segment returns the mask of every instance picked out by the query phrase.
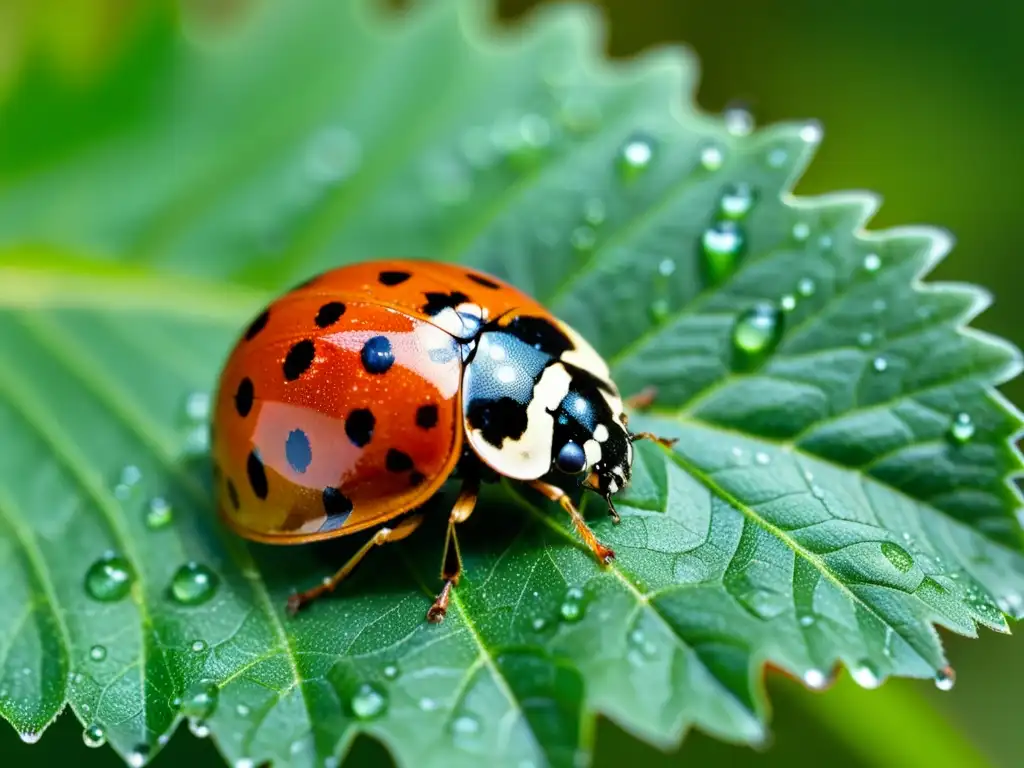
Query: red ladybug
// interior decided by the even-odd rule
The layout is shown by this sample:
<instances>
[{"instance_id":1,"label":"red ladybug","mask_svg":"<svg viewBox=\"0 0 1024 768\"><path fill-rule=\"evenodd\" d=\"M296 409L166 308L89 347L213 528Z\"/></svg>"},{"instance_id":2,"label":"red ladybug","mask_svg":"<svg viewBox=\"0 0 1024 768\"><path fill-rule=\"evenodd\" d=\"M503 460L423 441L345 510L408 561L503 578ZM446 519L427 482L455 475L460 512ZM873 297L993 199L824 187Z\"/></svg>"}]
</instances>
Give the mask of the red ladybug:
<instances>
[{"instance_id":1,"label":"red ladybug","mask_svg":"<svg viewBox=\"0 0 1024 768\"><path fill-rule=\"evenodd\" d=\"M242 537L275 544L300 544L375 529L373 536L330 580L289 600L291 612L335 587L373 546L405 538L423 522L420 508L458 467L462 486L450 516L442 574L445 584L426 617L441 621L461 567L455 527L471 515L485 470L525 482L567 510L580 537L603 563L615 554L597 540L565 492L549 482L560 474L581 475L585 487L602 495L617 522L611 496L629 484L634 440L652 436L628 432L622 401L605 362L582 337L516 288L483 273L450 264L389 260L357 264L327 272L277 299L252 322L232 352L221 375L215 415L213 453L220 515Z\"/></svg>"}]
</instances>

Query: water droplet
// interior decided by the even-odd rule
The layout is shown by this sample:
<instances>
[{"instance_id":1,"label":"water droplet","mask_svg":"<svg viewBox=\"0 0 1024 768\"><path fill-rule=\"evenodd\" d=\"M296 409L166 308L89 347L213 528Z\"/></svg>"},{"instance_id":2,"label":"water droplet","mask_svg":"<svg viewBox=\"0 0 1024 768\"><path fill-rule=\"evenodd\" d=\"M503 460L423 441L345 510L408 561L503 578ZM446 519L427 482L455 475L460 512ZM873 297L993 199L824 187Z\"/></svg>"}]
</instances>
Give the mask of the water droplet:
<instances>
[{"instance_id":1,"label":"water droplet","mask_svg":"<svg viewBox=\"0 0 1024 768\"><path fill-rule=\"evenodd\" d=\"M803 278L798 282L797 291L802 297L809 297L813 295L816 289L816 286L813 280L809 278Z\"/></svg>"},{"instance_id":2,"label":"water droplet","mask_svg":"<svg viewBox=\"0 0 1024 768\"><path fill-rule=\"evenodd\" d=\"M647 170L653 160L655 151L653 143L649 138L641 136L634 136L627 140L619 151L618 162L619 172L625 180L633 180L637 178Z\"/></svg>"},{"instance_id":3,"label":"water droplet","mask_svg":"<svg viewBox=\"0 0 1024 768\"><path fill-rule=\"evenodd\" d=\"M793 237L798 241L802 242L808 239L810 235L810 226L805 222L798 222L793 226L792 233Z\"/></svg>"},{"instance_id":4,"label":"water droplet","mask_svg":"<svg viewBox=\"0 0 1024 768\"><path fill-rule=\"evenodd\" d=\"M658 270L660 276L665 277L671 276L676 271L676 262L671 259L664 259L659 263Z\"/></svg>"},{"instance_id":5,"label":"water droplet","mask_svg":"<svg viewBox=\"0 0 1024 768\"><path fill-rule=\"evenodd\" d=\"M145 517L145 523L148 528L152 530L158 530L166 527L173 521L173 509L170 503L164 497L154 497L150 502Z\"/></svg>"},{"instance_id":6,"label":"water droplet","mask_svg":"<svg viewBox=\"0 0 1024 768\"><path fill-rule=\"evenodd\" d=\"M754 457L756 463L763 466L767 466L771 462L771 458L767 453L763 452L757 452Z\"/></svg>"},{"instance_id":7,"label":"water droplet","mask_svg":"<svg viewBox=\"0 0 1024 768\"><path fill-rule=\"evenodd\" d=\"M821 125L816 122L811 122L804 125L800 131L800 138L805 142L809 144L817 144L822 140L823 132Z\"/></svg>"},{"instance_id":8,"label":"water droplet","mask_svg":"<svg viewBox=\"0 0 1024 768\"><path fill-rule=\"evenodd\" d=\"M655 325L659 325L663 323L669 318L671 311L668 301L664 299L658 299L653 301L649 308L649 316L651 320Z\"/></svg>"},{"instance_id":9,"label":"water droplet","mask_svg":"<svg viewBox=\"0 0 1024 768\"><path fill-rule=\"evenodd\" d=\"M869 331L863 331L858 334L857 341L861 347L869 347L875 342L875 337L873 333Z\"/></svg>"},{"instance_id":10,"label":"water droplet","mask_svg":"<svg viewBox=\"0 0 1024 768\"><path fill-rule=\"evenodd\" d=\"M131 588L134 576L131 566L127 560L111 552L107 552L98 560L91 565L85 576L85 588L88 595L93 599L104 602L111 602L119 600L127 596Z\"/></svg>"},{"instance_id":11,"label":"water droplet","mask_svg":"<svg viewBox=\"0 0 1024 768\"><path fill-rule=\"evenodd\" d=\"M864 257L863 266L865 270L871 273L876 272L881 266L881 260L877 253L869 253Z\"/></svg>"},{"instance_id":12,"label":"water droplet","mask_svg":"<svg viewBox=\"0 0 1024 768\"><path fill-rule=\"evenodd\" d=\"M207 643L199 638L192 643L190 647L193 652L198 653L204 652L207 648Z\"/></svg>"},{"instance_id":13,"label":"water droplet","mask_svg":"<svg viewBox=\"0 0 1024 768\"><path fill-rule=\"evenodd\" d=\"M872 366L875 371L880 373L886 371L888 367L888 362L885 357L880 356L873 359Z\"/></svg>"},{"instance_id":14,"label":"water droplet","mask_svg":"<svg viewBox=\"0 0 1024 768\"><path fill-rule=\"evenodd\" d=\"M196 737L200 739L204 739L208 737L210 733L210 729L206 722L196 719L190 719L188 722L189 731Z\"/></svg>"},{"instance_id":15,"label":"water droplet","mask_svg":"<svg viewBox=\"0 0 1024 768\"><path fill-rule=\"evenodd\" d=\"M468 714L464 714L455 718L450 725L453 740L462 746L468 746L476 742L476 737L480 734L481 728L481 722L477 717Z\"/></svg>"},{"instance_id":16,"label":"water droplet","mask_svg":"<svg viewBox=\"0 0 1024 768\"><path fill-rule=\"evenodd\" d=\"M219 581L215 573L204 565L194 562L189 562L178 568L173 577L170 587L170 593L174 600L180 604L191 606L202 604L211 598L216 591Z\"/></svg>"},{"instance_id":17,"label":"water droplet","mask_svg":"<svg viewBox=\"0 0 1024 768\"><path fill-rule=\"evenodd\" d=\"M436 710L438 707L438 703L434 700L426 697L419 699L418 705L421 710L427 712Z\"/></svg>"},{"instance_id":18,"label":"water droplet","mask_svg":"<svg viewBox=\"0 0 1024 768\"><path fill-rule=\"evenodd\" d=\"M126 761L131 768L141 768L146 762L150 749L148 744L138 744L126 755Z\"/></svg>"},{"instance_id":19,"label":"water droplet","mask_svg":"<svg viewBox=\"0 0 1024 768\"><path fill-rule=\"evenodd\" d=\"M536 631L540 631L544 629L547 624L546 619L539 617L532 620L531 627Z\"/></svg>"},{"instance_id":20,"label":"water droplet","mask_svg":"<svg viewBox=\"0 0 1024 768\"><path fill-rule=\"evenodd\" d=\"M86 746L92 748L97 748L103 746L106 742L106 733L102 726L95 724L89 724L83 731L82 738Z\"/></svg>"},{"instance_id":21,"label":"water droplet","mask_svg":"<svg viewBox=\"0 0 1024 768\"><path fill-rule=\"evenodd\" d=\"M41 739L41 732L35 732L29 731L27 732L19 732L19 736L22 741L27 744L35 744Z\"/></svg>"},{"instance_id":22,"label":"water droplet","mask_svg":"<svg viewBox=\"0 0 1024 768\"><path fill-rule=\"evenodd\" d=\"M601 111L598 103L582 96L576 95L564 99L559 109L557 118L559 122L568 132L579 135L591 132L597 129L601 122Z\"/></svg>"},{"instance_id":23,"label":"water droplet","mask_svg":"<svg viewBox=\"0 0 1024 768\"><path fill-rule=\"evenodd\" d=\"M647 637L642 629L636 628L629 633L627 639L631 648L626 657L635 665L640 665L653 658L657 655L657 646L651 641Z\"/></svg>"},{"instance_id":24,"label":"water droplet","mask_svg":"<svg viewBox=\"0 0 1024 768\"><path fill-rule=\"evenodd\" d=\"M816 621L814 616L810 615L804 615L799 618L799 622L802 627L808 627L813 626Z\"/></svg>"},{"instance_id":25,"label":"water droplet","mask_svg":"<svg viewBox=\"0 0 1024 768\"><path fill-rule=\"evenodd\" d=\"M777 347L783 332L783 318L778 309L767 302L761 302L742 313L735 322L732 333L732 340L737 356L737 362L744 368L761 361Z\"/></svg>"},{"instance_id":26,"label":"water droplet","mask_svg":"<svg viewBox=\"0 0 1024 768\"><path fill-rule=\"evenodd\" d=\"M114 494L117 499L123 501L129 499L133 494L134 489L138 486L142 478L141 470L136 465L127 465L122 470L114 489Z\"/></svg>"},{"instance_id":27,"label":"water droplet","mask_svg":"<svg viewBox=\"0 0 1024 768\"><path fill-rule=\"evenodd\" d=\"M780 306L783 311L790 312L794 310L796 306L796 300L793 295L787 294L780 299Z\"/></svg>"},{"instance_id":28,"label":"water droplet","mask_svg":"<svg viewBox=\"0 0 1024 768\"><path fill-rule=\"evenodd\" d=\"M706 229L701 238L701 247L706 280L713 285L718 285L731 275L735 269L737 261L745 246L745 237L743 231L734 221L719 221Z\"/></svg>"},{"instance_id":29,"label":"water droplet","mask_svg":"<svg viewBox=\"0 0 1024 768\"><path fill-rule=\"evenodd\" d=\"M384 667L383 672L385 679L390 680L395 680L399 675L399 669L395 664L390 664Z\"/></svg>"},{"instance_id":30,"label":"water droplet","mask_svg":"<svg viewBox=\"0 0 1024 768\"><path fill-rule=\"evenodd\" d=\"M724 156L722 150L718 147L714 145L707 145L701 150L700 159L700 163L703 168L708 171L715 171L721 168L724 162Z\"/></svg>"},{"instance_id":31,"label":"water droplet","mask_svg":"<svg viewBox=\"0 0 1024 768\"><path fill-rule=\"evenodd\" d=\"M563 620L572 623L579 621L583 616L585 612L584 597L584 591L579 587L571 587L567 592L564 600L560 607L559 612Z\"/></svg>"},{"instance_id":32,"label":"water droplet","mask_svg":"<svg viewBox=\"0 0 1024 768\"><path fill-rule=\"evenodd\" d=\"M599 226L606 220L607 214L606 207L603 201L599 198L591 198L584 204L584 219L592 226Z\"/></svg>"},{"instance_id":33,"label":"water droplet","mask_svg":"<svg viewBox=\"0 0 1024 768\"><path fill-rule=\"evenodd\" d=\"M812 668L806 671L803 675L803 681L808 687L814 690L820 690L826 687L828 680L825 674L820 670Z\"/></svg>"},{"instance_id":34,"label":"water droplet","mask_svg":"<svg viewBox=\"0 0 1024 768\"><path fill-rule=\"evenodd\" d=\"M880 686L881 680L877 671L868 661L864 661L852 668L851 675L857 684L866 689L874 689Z\"/></svg>"},{"instance_id":35,"label":"water droplet","mask_svg":"<svg viewBox=\"0 0 1024 768\"><path fill-rule=\"evenodd\" d=\"M907 572L913 567L914 561L911 555L899 545L887 541L881 543L881 550L883 554L895 568L901 572Z\"/></svg>"},{"instance_id":36,"label":"water droplet","mask_svg":"<svg viewBox=\"0 0 1024 768\"><path fill-rule=\"evenodd\" d=\"M93 645L89 652L89 658L93 661L99 662L105 660L107 655L107 649L102 645Z\"/></svg>"},{"instance_id":37,"label":"water droplet","mask_svg":"<svg viewBox=\"0 0 1024 768\"><path fill-rule=\"evenodd\" d=\"M582 226L574 229L570 236L570 243L573 249L579 253L586 253L593 250L597 241L597 236L595 231L592 227L586 226Z\"/></svg>"},{"instance_id":38,"label":"water droplet","mask_svg":"<svg viewBox=\"0 0 1024 768\"><path fill-rule=\"evenodd\" d=\"M942 691L948 691L952 690L955 684L956 676L954 669L949 665L937 671L934 679L936 687Z\"/></svg>"},{"instance_id":39,"label":"water droplet","mask_svg":"<svg viewBox=\"0 0 1024 768\"><path fill-rule=\"evenodd\" d=\"M740 137L749 135L754 130L755 124L755 120L753 114L747 109L739 105L727 106L723 115L726 131L731 135Z\"/></svg>"},{"instance_id":40,"label":"water droplet","mask_svg":"<svg viewBox=\"0 0 1024 768\"><path fill-rule=\"evenodd\" d=\"M788 161L788 152L782 148L777 148L770 151L767 156L767 162L770 167L775 168L781 168Z\"/></svg>"},{"instance_id":41,"label":"water droplet","mask_svg":"<svg viewBox=\"0 0 1024 768\"><path fill-rule=\"evenodd\" d=\"M954 418L949 431L950 436L954 442L962 444L967 442L975 435L975 425L970 415L965 412L960 412Z\"/></svg>"},{"instance_id":42,"label":"water droplet","mask_svg":"<svg viewBox=\"0 0 1024 768\"><path fill-rule=\"evenodd\" d=\"M236 714L240 717L246 717L250 714L251 710L247 705L243 704L238 704L235 709Z\"/></svg>"},{"instance_id":43,"label":"water droplet","mask_svg":"<svg viewBox=\"0 0 1024 768\"><path fill-rule=\"evenodd\" d=\"M201 423L188 430L185 436L182 448L182 454L185 456L202 456L208 453L210 448L210 436L209 427L206 423Z\"/></svg>"},{"instance_id":44,"label":"water droplet","mask_svg":"<svg viewBox=\"0 0 1024 768\"><path fill-rule=\"evenodd\" d=\"M316 183L324 185L331 185L350 177L359 167L362 153L359 141L348 131L342 128L333 127L322 131L313 138L307 150L306 169L311 179Z\"/></svg>"},{"instance_id":45,"label":"water droplet","mask_svg":"<svg viewBox=\"0 0 1024 768\"><path fill-rule=\"evenodd\" d=\"M820 500L824 499L825 494L824 489L819 486L815 484L811 486L810 491L813 497Z\"/></svg>"},{"instance_id":46,"label":"water droplet","mask_svg":"<svg viewBox=\"0 0 1024 768\"><path fill-rule=\"evenodd\" d=\"M199 681L191 686L185 693L180 706L180 710L183 716L200 720L208 718L215 711L219 697L219 689L213 681Z\"/></svg>"},{"instance_id":47,"label":"water droplet","mask_svg":"<svg viewBox=\"0 0 1024 768\"><path fill-rule=\"evenodd\" d=\"M726 187L719 201L719 210L723 217L736 220L744 218L752 209L756 200L756 196L752 186L744 182L737 182Z\"/></svg>"},{"instance_id":48,"label":"water droplet","mask_svg":"<svg viewBox=\"0 0 1024 768\"><path fill-rule=\"evenodd\" d=\"M1010 592L998 598L997 602L999 610L1014 618L1020 618L1024 607L1024 597L1018 593Z\"/></svg>"},{"instance_id":49,"label":"water droplet","mask_svg":"<svg viewBox=\"0 0 1024 768\"><path fill-rule=\"evenodd\" d=\"M387 710L388 700L384 691L369 683L362 683L350 700L350 708L354 717L361 720L369 720L380 716Z\"/></svg>"},{"instance_id":50,"label":"water droplet","mask_svg":"<svg viewBox=\"0 0 1024 768\"><path fill-rule=\"evenodd\" d=\"M186 419L193 421L205 421L209 418L211 405L211 398L208 392L197 391L189 394L186 399L184 409Z\"/></svg>"},{"instance_id":51,"label":"water droplet","mask_svg":"<svg viewBox=\"0 0 1024 768\"><path fill-rule=\"evenodd\" d=\"M251 758L243 758L245 757L237 759L234 763L234 768L255 768L255 761Z\"/></svg>"}]
</instances>

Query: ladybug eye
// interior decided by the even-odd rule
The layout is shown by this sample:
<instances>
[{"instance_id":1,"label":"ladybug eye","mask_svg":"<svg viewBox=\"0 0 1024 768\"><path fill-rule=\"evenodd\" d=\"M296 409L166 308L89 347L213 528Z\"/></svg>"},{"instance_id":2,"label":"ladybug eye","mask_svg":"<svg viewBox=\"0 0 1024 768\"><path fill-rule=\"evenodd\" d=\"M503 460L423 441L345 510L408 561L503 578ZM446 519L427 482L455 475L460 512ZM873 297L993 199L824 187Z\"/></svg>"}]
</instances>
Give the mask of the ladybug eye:
<instances>
[{"instance_id":1,"label":"ladybug eye","mask_svg":"<svg viewBox=\"0 0 1024 768\"><path fill-rule=\"evenodd\" d=\"M561 471L568 474L576 474L582 472L586 467L587 462L585 453L582 447L576 443L571 441L564 444L559 451L555 463L557 468Z\"/></svg>"}]
</instances>

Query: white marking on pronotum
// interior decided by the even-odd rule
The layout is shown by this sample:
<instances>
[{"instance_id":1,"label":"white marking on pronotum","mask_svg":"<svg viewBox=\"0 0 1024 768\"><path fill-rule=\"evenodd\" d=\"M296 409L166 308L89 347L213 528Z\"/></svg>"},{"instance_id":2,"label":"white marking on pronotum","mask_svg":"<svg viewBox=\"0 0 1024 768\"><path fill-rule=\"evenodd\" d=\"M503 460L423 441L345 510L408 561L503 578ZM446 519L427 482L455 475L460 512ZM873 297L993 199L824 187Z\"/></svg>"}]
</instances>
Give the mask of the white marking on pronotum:
<instances>
[{"instance_id":1,"label":"white marking on pronotum","mask_svg":"<svg viewBox=\"0 0 1024 768\"><path fill-rule=\"evenodd\" d=\"M595 441L602 443L608 440L609 436L609 429L603 424L598 424L593 433Z\"/></svg>"}]
</instances>

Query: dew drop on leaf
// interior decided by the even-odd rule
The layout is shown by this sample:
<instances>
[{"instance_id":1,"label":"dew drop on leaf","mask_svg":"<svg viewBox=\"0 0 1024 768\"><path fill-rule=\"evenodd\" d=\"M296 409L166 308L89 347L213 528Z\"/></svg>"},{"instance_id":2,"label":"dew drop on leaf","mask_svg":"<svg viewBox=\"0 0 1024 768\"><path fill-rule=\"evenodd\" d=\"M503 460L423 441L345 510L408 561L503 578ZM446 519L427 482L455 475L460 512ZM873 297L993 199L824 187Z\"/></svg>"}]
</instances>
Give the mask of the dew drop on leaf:
<instances>
[{"instance_id":1,"label":"dew drop on leaf","mask_svg":"<svg viewBox=\"0 0 1024 768\"><path fill-rule=\"evenodd\" d=\"M95 600L103 602L119 601L129 594L134 577L132 569L127 559L109 552L91 565L85 576L85 588L88 595Z\"/></svg>"},{"instance_id":2,"label":"dew drop on leaf","mask_svg":"<svg viewBox=\"0 0 1024 768\"><path fill-rule=\"evenodd\" d=\"M810 615L804 615L799 618L799 624L803 627L809 627L814 625L815 621L814 616Z\"/></svg>"},{"instance_id":3,"label":"dew drop on leaf","mask_svg":"<svg viewBox=\"0 0 1024 768\"><path fill-rule=\"evenodd\" d=\"M568 590L559 610L559 614L564 621L572 623L576 622L583 618L585 610L583 599L584 595L583 590L578 587L573 587Z\"/></svg>"},{"instance_id":4,"label":"dew drop on leaf","mask_svg":"<svg viewBox=\"0 0 1024 768\"><path fill-rule=\"evenodd\" d=\"M742 106L734 105L726 108L723 114L726 131L730 134L734 136L740 137L749 135L754 130L755 124L755 120L753 114L748 110Z\"/></svg>"},{"instance_id":5,"label":"dew drop on leaf","mask_svg":"<svg viewBox=\"0 0 1024 768\"><path fill-rule=\"evenodd\" d=\"M219 581L215 573L207 567L191 560L177 569L171 581L170 590L171 595L176 602L183 605L192 606L201 604L207 601L215 594Z\"/></svg>"},{"instance_id":6,"label":"dew drop on leaf","mask_svg":"<svg viewBox=\"0 0 1024 768\"><path fill-rule=\"evenodd\" d=\"M803 242L810 236L810 226L804 222L798 222L793 226L792 233L794 238L798 241Z\"/></svg>"},{"instance_id":7,"label":"dew drop on leaf","mask_svg":"<svg viewBox=\"0 0 1024 768\"><path fill-rule=\"evenodd\" d=\"M656 325L662 324L670 317L671 310L667 300L663 299L657 299L651 303L648 313L651 321Z\"/></svg>"},{"instance_id":8,"label":"dew drop on leaf","mask_svg":"<svg viewBox=\"0 0 1024 768\"><path fill-rule=\"evenodd\" d=\"M661 277L670 277L676 270L676 262L671 259L664 259L659 263L658 272Z\"/></svg>"},{"instance_id":9,"label":"dew drop on leaf","mask_svg":"<svg viewBox=\"0 0 1024 768\"><path fill-rule=\"evenodd\" d=\"M438 708L438 703L434 700L428 697L424 697L419 700L418 705L421 710L425 712L433 711Z\"/></svg>"},{"instance_id":10,"label":"dew drop on leaf","mask_svg":"<svg viewBox=\"0 0 1024 768\"><path fill-rule=\"evenodd\" d=\"M481 730L481 722L477 717L468 714L464 714L455 718L451 724L451 732L456 744L464 747L475 742L477 737Z\"/></svg>"},{"instance_id":11,"label":"dew drop on leaf","mask_svg":"<svg viewBox=\"0 0 1024 768\"><path fill-rule=\"evenodd\" d=\"M726 187L719 201L719 212L725 218L735 220L743 219L753 208L755 201L755 193L750 184L743 182L736 182Z\"/></svg>"},{"instance_id":12,"label":"dew drop on leaf","mask_svg":"<svg viewBox=\"0 0 1024 768\"><path fill-rule=\"evenodd\" d=\"M649 168L653 160L655 152L654 145L650 138L639 135L635 135L627 140L621 147L617 160L617 166L621 177L627 181L635 180Z\"/></svg>"},{"instance_id":13,"label":"dew drop on leaf","mask_svg":"<svg viewBox=\"0 0 1024 768\"><path fill-rule=\"evenodd\" d=\"M186 420L193 422L200 421L205 421L210 417L211 399L208 392L197 391L189 394L185 401L184 412Z\"/></svg>"},{"instance_id":14,"label":"dew drop on leaf","mask_svg":"<svg viewBox=\"0 0 1024 768\"><path fill-rule=\"evenodd\" d=\"M700 163L703 168L708 171L715 171L721 168L724 162L724 156L722 150L718 147L714 145L707 145L701 150L700 159Z\"/></svg>"},{"instance_id":15,"label":"dew drop on leaf","mask_svg":"<svg viewBox=\"0 0 1024 768\"><path fill-rule=\"evenodd\" d=\"M860 347L866 348L871 346L875 340L875 335L869 331L863 331L858 334L857 340Z\"/></svg>"},{"instance_id":16,"label":"dew drop on leaf","mask_svg":"<svg viewBox=\"0 0 1024 768\"><path fill-rule=\"evenodd\" d=\"M204 652L207 648L206 642L201 639L197 639L192 643L190 647L193 652L198 653Z\"/></svg>"},{"instance_id":17,"label":"dew drop on leaf","mask_svg":"<svg viewBox=\"0 0 1024 768\"><path fill-rule=\"evenodd\" d=\"M389 664L384 667L383 672L385 679L390 680L395 680L399 675L399 669L397 665L393 664Z\"/></svg>"},{"instance_id":18,"label":"dew drop on leaf","mask_svg":"<svg viewBox=\"0 0 1024 768\"><path fill-rule=\"evenodd\" d=\"M586 222L592 226L600 226L606 220L607 214L606 207L602 199L594 197L586 201L583 214Z\"/></svg>"},{"instance_id":19,"label":"dew drop on leaf","mask_svg":"<svg viewBox=\"0 0 1024 768\"><path fill-rule=\"evenodd\" d=\"M251 758L243 758L245 757L237 759L234 763L234 768L255 768L255 761Z\"/></svg>"},{"instance_id":20,"label":"dew drop on leaf","mask_svg":"<svg viewBox=\"0 0 1024 768\"><path fill-rule=\"evenodd\" d=\"M762 466L766 466L771 463L771 458L767 453L763 452L756 452L754 458L756 463Z\"/></svg>"},{"instance_id":21,"label":"dew drop on leaf","mask_svg":"<svg viewBox=\"0 0 1024 768\"><path fill-rule=\"evenodd\" d=\"M809 144L817 144L822 140L823 132L821 125L816 122L810 122L803 126L800 131L800 138L805 142Z\"/></svg>"},{"instance_id":22,"label":"dew drop on leaf","mask_svg":"<svg viewBox=\"0 0 1024 768\"><path fill-rule=\"evenodd\" d=\"M562 103L557 116L558 121L568 132L579 135L594 131L600 126L601 118L601 111L598 104L590 99L577 96L565 98Z\"/></svg>"},{"instance_id":23,"label":"dew drop on leaf","mask_svg":"<svg viewBox=\"0 0 1024 768\"><path fill-rule=\"evenodd\" d=\"M908 552L898 545L891 542L886 541L881 543L881 550L883 554L894 567L901 572L907 572L913 567L914 561L912 556Z\"/></svg>"},{"instance_id":24,"label":"dew drop on leaf","mask_svg":"<svg viewBox=\"0 0 1024 768\"><path fill-rule=\"evenodd\" d=\"M864 269L868 272L871 273L878 271L881 266L881 260L877 253L869 253L864 257L863 264Z\"/></svg>"},{"instance_id":25,"label":"dew drop on leaf","mask_svg":"<svg viewBox=\"0 0 1024 768\"><path fill-rule=\"evenodd\" d=\"M240 717L246 717L250 714L251 710L247 705L243 704L238 704L235 709L235 713Z\"/></svg>"},{"instance_id":26,"label":"dew drop on leaf","mask_svg":"<svg viewBox=\"0 0 1024 768\"><path fill-rule=\"evenodd\" d=\"M749 367L760 362L776 348L783 334L783 316L775 306L766 302L760 302L744 312L737 318L732 331L732 341L739 367Z\"/></svg>"},{"instance_id":27,"label":"dew drop on leaf","mask_svg":"<svg viewBox=\"0 0 1024 768\"><path fill-rule=\"evenodd\" d=\"M785 149L779 148L771 150L767 155L766 160L768 165L773 168L781 168L788 161L788 153Z\"/></svg>"},{"instance_id":28,"label":"dew drop on leaf","mask_svg":"<svg viewBox=\"0 0 1024 768\"><path fill-rule=\"evenodd\" d=\"M197 719L189 719L188 724L188 729L194 736L200 739L204 739L208 737L210 733L210 729L208 725L205 721Z\"/></svg>"},{"instance_id":29,"label":"dew drop on leaf","mask_svg":"<svg viewBox=\"0 0 1024 768\"><path fill-rule=\"evenodd\" d=\"M538 617L533 620L531 624L532 628L536 631L541 631L546 627L547 623L545 619L541 617Z\"/></svg>"},{"instance_id":30,"label":"dew drop on leaf","mask_svg":"<svg viewBox=\"0 0 1024 768\"><path fill-rule=\"evenodd\" d=\"M183 716L194 719L203 720L211 716L216 709L219 698L219 689L213 681L199 681L191 686L186 692L181 703L180 711Z\"/></svg>"},{"instance_id":31,"label":"dew drop on leaf","mask_svg":"<svg viewBox=\"0 0 1024 768\"><path fill-rule=\"evenodd\" d=\"M114 488L114 494L117 499L123 501L128 499L132 496L135 489L141 481L142 477L142 472L136 465L127 465L122 469Z\"/></svg>"},{"instance_id":32,"label":"dew drop on leaf","mask_svg":"<svg viewBox=\"0 0 1024 768\"><path fill-rule=\"evenodd\" d=\"M934 681L937 688L942 691L948 691L952 690L955 684L956 674L952 667L947 666L937 671Z\"/></svg>"},{"instance_id":33,"label":"dew drop on leaf","mask_svg":"<svg viewBox=\"0 0 1024 768\"><path fill-rule=\"evenodd\" d=\"M794 310L796 306L796 300L793 295L787 294L781 298L780 303L781 309L786 312L790 312Z\"/></svg>"},{"instance_id":34,"label":"dew drop on leaf","mask_svg":"<svg viewBox=\"0 0 1024 768\"><path fill-rule=\"evenodd\" d=\"M369 720L380 716L386 712L388 704L388 699L386 693L371 683L363 683L357 689L351 698L349 704L352 715L359 720Z\"/></svg>"},{"instance_id":35,"label":"dew drop on leaf","mask_svg":"<svg viewBox=\"0 0 1024 768\"><path fill-rule=\"evenodd\" d=\"M719 285L734 272L739 258L745 246L745 238L742 230L734 221L718 221L703 232L700 243L706 280L712 285Z\"/></svg>"},{"instance_id":36,"label":"dew drop on leaf","mask_svg":"<svg viewBox=\"0 0 1024 768\"><path fill-rule=\"evenodd\" d=\"M798 283L797 288L797 292L802 296L806 298L812 296L815 292L816 286L813 280L809 278L802 278Z\"/></svg>"},{"instance_id":37,"label":"dew drop on leaf","mask_svg":"<svg viewBox=\"0 0 1024 768\"><path fill-rule=\"evenodd\" d=\"M102 726L95 724L89 724L83 731L82 737L85 745L91 748L97 748L103 746L106 742L106 733Z\"/></svg>"},{"instance_id":38,"label":"dew drop on leaf","mask_svg":"<svg viewBox=\"0 0 1024 768\"><path fill-rule=\"evenodd\" d=\"M158 530L167 527L173 520L173 509L170 503L163 497L155 497L150 501L145 517L145 525L151 530Z\"/></svg>"},{"instance_id":39,"label":"dew drop on leaf","mask_svg":"<svg viewBox=\"0 0 1024 768\"><path fill-rule=\"evenodd\" d=\"M868 661L862 661L851 669L851 675L855 682L863 688L868 689L876 689L881 683L881 679L876 669Z\"/></svg>"},{"instance_id":40,"label":"dew drop on leaf","mask_svg":"<svg viewBox=\"0 0 1024 768\"><path fill-rule=\"evenodd\" d=\"M19 737L25 744L36 744L41 737L41 732L27 731L25 732L19 732Z\"/></svg>"},{"instance_id":41,"label":"dew drop on leaf","mask_svg":"<svg viewBox=\"0 0 1024 768\"><path fill-rule=\"evenodd\" d=\"M975 430L975 425L970 415L964 412L960 412L955 417L950 427L949 433L952 440L957 443L962 444L966 443L974 436Z\"/></svg>"},{"instance_id":42,"label":"dew drop on leaf","mask_svg":"<svg viewBox=\"0 0 1024 768\"><path fill-rule=\"evenodd\" d=\"M146 763L150 748L148 744L137 744L126 756L126 761L131 768L141 768Z\"/></svg>"},{"instance_id":43,"label":"dew drop on leaf","mask_svg":"<svg viewBox=\"0 0 1024 768\"><path fill-rule=\"evenodd\" d=\"M105 646L97 644L91 647L89 653L89 658L93 661L100 662L106 659L107 654L107 650Z\"/></svg>"},{"instance_id":44,"label":"dew drop on leaf","mask_svg":"<svg viewBox=\"0 0 1024 768\"><path fill-rule=\"evenodd\" d=\"M884 357L880 356L875 358L872 362L872 366L875 371L880 373L886 371L888 368L888 360Z\"/></svg>"},{"instance_id":45,"label":"dew drop on leaf","mask_svg":"<svg viewBox=\"0 0 1024 768\"><path fill-rule=\"evenodd\" d=\"M806 686L814 690L820 690L826 687L828 680L825 674L820 670L812 668L803 673L802 679Z\"/></svg>"},{"instance_id":46,"label":"dew drop on leaf","mask_svg":"<svg viewBox=\"0 0 1024 768\"><path fill-rule=\"evenodd\" d=\"M580 226L573 230L570 236L570 242L574 251L578 253L588 253L594 249L597 241L597 235L594 229L589 226Z\"/></svg>"}]
</instances>

